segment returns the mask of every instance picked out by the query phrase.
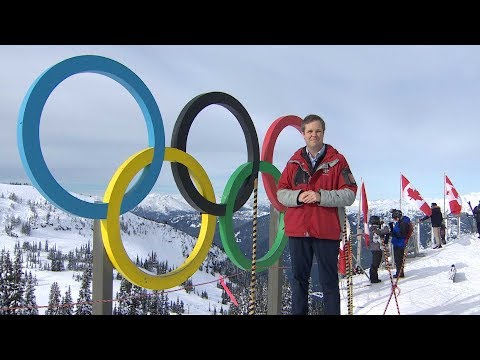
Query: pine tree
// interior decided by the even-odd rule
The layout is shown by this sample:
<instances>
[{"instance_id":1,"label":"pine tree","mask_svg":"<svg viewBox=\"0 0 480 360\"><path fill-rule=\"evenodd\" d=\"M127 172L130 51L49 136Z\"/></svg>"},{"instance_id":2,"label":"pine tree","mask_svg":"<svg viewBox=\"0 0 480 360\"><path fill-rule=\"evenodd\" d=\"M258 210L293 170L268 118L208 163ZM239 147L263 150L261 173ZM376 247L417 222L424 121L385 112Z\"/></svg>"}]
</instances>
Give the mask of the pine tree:
<instances>
[{"instance_id":1,"label":"pine tree","mask_svg":"<svg viewBox=\"0 0 480 360\"><path fill-rule=\"evenodd\" d=\"M244 315L248 314L248 310L250 297L249 291L250 283L249 285L250 274L245 273L241 273L236 278L237 281L236 284L230 287L232 293L237 300L238 306L230 306L229 311L229 315Z\"/></svg>"},{"instance_id":2,"label":"pine tree","mask_svg":"<svg viewBox=\"0 0 480 360\"><path fill-rule=\"evenodd\" d=\"M120 284L119 292L117 294L116 299L118 299L118 302L117 315L127 315L128 309L129 297L130 299L132 285L129 281L124 278L122 278Z\"/></svg>"},{"instance_id":3,"label":"pine tree","mask_svg":"<svg viewBox=\"0 0 480 360\"><path fill-rule=\"evenodd\" d=\"M285 271L283 271L282 295L282 305L281 314L285 315L289 315L291 314L292 304L292 294L291 285Z\"/></svg>"},{"instance_id":4,"label":"pine tree","mask_svg":"<svg viewBox=\"0 0 480 360\"><path fill-rule=\"evenodd\" d=\"M1 266L0 271L0 307L4 310L0 310L0 314L13 314L16 312L12 309L12 303L15 296L14 293L15 286L14 285L14 274L13 265L11 260L9 251L2 249L0 253L0 262Z\"/></svg>"},{"instance_id":5,"label":"pine tree","mask_svg":"<svg viewBox=\"0 0 480 360\"><path fill-rule=\"evenodd\" d=\"M12 300L10 305L13 309L13 314L19 314L23 311L22 307L24 306L24 294L25 284L22 270L23 266L22 251L19 246L14 250L13 278L12 289Z\"/></svg>"},{"instance_id":6,"label":"pine tree","mask_svg":"<svg viewBox=\"0 0 480 360\"><path fill-rule=\"evenodd\" d=\"M91 288L92 278L92 262L88 261L86 266L82 274L81 286L79 292L78 300L77 301L75 315L92 315L92 292Z\"/></svg>"},{"instance_id":7,"label":"pine tree","mask_svg":"<svg viewBox=\"0 0 480 360\"><path fill-rule=\"evenodd\" d=\"M66 290L65 295L62 299L61 302L62 307L61 308L61 314L64 315L73 315L74 313L74 308L72 302L71 289L69 285L67 292Z\"/></svg>"},{"instance_id":8,"label":"pine tree","mask_svg":"<svg viewBox=\"0 0 480 360\"><path fill-rule=\"evenodd\" d=\"M170 315L170 310L168 294L166 293L162 290L160 294L160 315Z\"/></svg>"},{"instance_id":9,"label":"pine tree","mask_svg":"<svg viewBox=\"0 0 480 360\"><path fill-rule=\"evenodd\" d=\"M127 313L129 315L142 315L146 313L146 290L136 285L133 285L132 290L132 295L129 301Z\"/></svg>"},{"instance_id":10,"label":"pine tree","mask_svg":"<svg viewBox=\"0 0 480 360\"><path fill-rule=\"evenodd\" d=\"M30 271L28 275L29 276L25 276L25 288L24 297L25 299L24 304L24 308L22 312L23 315L38 315L38 310L36 300L35 291L35 287L36 279L32 275Z\"/></svg>"},{"instance_id":11,"label":"pine tree","mask_svg":"<svg viewBox=\"0 0 480 360\"><path fill-rule=\"evenodd\" d=\"M157 290L153 290L152 294L148 297L148 303L147 314L150 315L161 315L159 314L160 306L160 295L159 297L160 292Z\"/></svg>"},{"instance_id":12,"label":"pine tree","mask_svg":"<svg viewBox=\"0 0 480 360\"><path fill-rule=\"evenodd\" d=\"M57 282L53 282L53 284L51 285L49 297L48 308L45 312L45 315L59 315L61 314L59 306L61 301L61 294L59 286Z\"/></svg>"}]
</instances>

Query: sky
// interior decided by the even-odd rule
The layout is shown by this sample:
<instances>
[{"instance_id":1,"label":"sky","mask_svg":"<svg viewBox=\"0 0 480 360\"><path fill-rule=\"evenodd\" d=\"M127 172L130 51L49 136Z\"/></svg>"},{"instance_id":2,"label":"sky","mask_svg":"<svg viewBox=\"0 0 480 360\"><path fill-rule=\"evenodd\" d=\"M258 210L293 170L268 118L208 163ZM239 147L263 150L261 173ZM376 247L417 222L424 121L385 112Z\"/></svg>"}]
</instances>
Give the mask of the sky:
<instances>
[{"instance_id":1,"label":"sky","mask_svg":"<svg viewBox=\"0 0 480 360\"><path fill-rule=\"evenodd\" d=\"M351 297L346 279L340 280L341 308L341 315L399 315L442 315L480 315L480 264L478 260L480 256L480 240L476 234L461 233L458 238L448 235L446 245L439 249L419 247L418 256L407 258L404 271L405 278L399 278L398 286L397 303L393 295L387 307L392 286L387 268L381 267L379 273L380 283L370 285L367 274L359 274L352 277ZM5 221L8 216L20 217L23 222L30 214L28 201L39 204L36 208L40 220L44 219L48 206L41 206L44 202L42 196L32 186L17 186L6 184L0 184L0 213L0 248L9 250L13 253L14 246L17 241L42 242L43 246L48 238L50 248L54 246L64 254L89 242L92 238L91 225L80 227L78 218L53 207L51 217L54 226L38 226L28 238L15 229L19 237L15 238L5 234ZM136 234L131 236L122 232L122 239L126 250L131 258L138 256L144 258L152 251L159 253L159 259L168 259L169 264L180 264L183 260L180 244L187 244L187 250L195 239L174 230L168 225L154 223L127 213L123 219L130 229L137 229ZM227 310L226 305L221 305L221 289L216 287L221 275L198 270L192 275L192 282L198 292L207 291L209 300L193 294L189 294L180 286L166 290L170 300L184 300L186 311L191 315L211 315L215 306L218 313L220 306ZM74 280L74 271L52 272L38 269L28 269L37 277L38 283L35 292L39 313L43 315L48 304L51 285L54 281L58 282L63 297L70 285L73 301L77 300L80 283ZM455 281L448 280L452 263L456 268ZM58 224L70 227L70 231L58 231L53 228ZM113 297L119 289L120 282L114 279L113 288ZM22 201L13 202L8 195L14 192ZM219 257L226 255L212 248ZM46 253L42 252L41 258L45 261ZM368 265L365 269L368 275Z\"/></svg>"},{"instance_id":2,"label":"sky","mask_svg":"<svg viewBox=\"0 0 480 360\"><path fill-rule=\"evenodd\" d=\"M277 118L287 115L305 116L312 113L320 114L326 121L325 142L334 146L346 157L358 184L365 182L370 200L399 198L400 174L404 174L426 199L443 197L443 177L446 173L460 194L479 191L476 179L480 176L478 167L471 165L480 129L478 99L480 92L480 47L470 45L148 45L1 45L0 52L0 182L31 182L21 162L17 142L17 125L20 106L29 88L42 73L59 62L79 55L100 55L121 63L138 75L152 93L162 116L166 146L170 146L172 133L176 119L186 104L197 95L215 91L225 92L238 100L246 109L254 123L261 149L267 129ZM85 73L72 76L61 82L47 99L40 121L40 141L43 156L56 181L68 191L91 195L102 195L115 171L127 158L148 146L148 134L145 120L135 100L119 83L101 74ZM189 132L187 150L205 169L219 199L231 174L247 160L246 142L240 124L228 110L212 104L197 115ZM291 126L279 133L272 162L281 172L292 153L305 144L301 134ZM165 161L152 192L179 193L168 165Z\"/></svg>"}]
</instances>

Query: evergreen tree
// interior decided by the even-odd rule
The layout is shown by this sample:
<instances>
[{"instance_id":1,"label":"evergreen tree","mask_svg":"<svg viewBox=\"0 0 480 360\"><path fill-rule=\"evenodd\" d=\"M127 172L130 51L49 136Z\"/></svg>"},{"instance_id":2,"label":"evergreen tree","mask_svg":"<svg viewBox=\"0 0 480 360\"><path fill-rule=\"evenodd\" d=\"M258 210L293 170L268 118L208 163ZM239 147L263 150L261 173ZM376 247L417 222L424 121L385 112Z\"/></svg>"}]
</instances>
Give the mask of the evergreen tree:
<instances>
[{"instance_id":1,"label":"evergreen tree","mask_svg":"<svg viewBox=\"0 0 480 360\"><path fill-rule=\"evenodd\" d=\"M116 299L118 299L118 302L117 315L127 315L129 299L131 294L132 285L129 281L124 278L122 278L120 284L119 292L117 294Z\"/></svg>"},{"instance_id":2,"label":"evergreen tree","mask_svg":"<svg viewBox=\"0 0 480 360\"><path fill-rule=\"evenodd\" d=\"M65 295L62 299L61 304L62 305L61 310L61 314L64 315L73 315L74 313L74 308L72 302L71 289L69 285L67 292L66 290Z\"/></svg>"},{"instance_id":3,"label":"evergreen tree","mask_svg":"<svg viewBox=\"0 0 480 360\"><path fill-rule=\"evenodd\" d=\"M282 294L282 305L281 314L285 315L289 315L291 314L292 304L292 294L290 282L287 276L285 270L283 273Z\"/></svg>"},{"instance_id":4,"label":"evergreen tree","mask_svg":"<svg viewBox=\"0 0 480 360\"><path fill-rule=\"evenodd\" d=\"M170 315L170 310L168 294L166 293L162 290L160 294L160 310L159 314L162 315Z\"/></svg>"},{"instance_id":5,"label":"evergreen tree","mask_svg":"<svg viewBox=\"0 0 480 360\"><path fill-rule=\"evenodd\" d=\"M12 296L10 306L14 308L13 313L15 314L19 314L23 311L22 307L25 305L24 296L25 283L22 270L23 266L22 251L19 245L14 251L13 277L12 290Z\"/></svg>"},{"instance_id":6,"label":"evergreen tree","mask_svg":"<svg viewBox=\"0 0 480 360\"><path fill-rule=\"evenodd\" d=\"M237 281L236 284L230 287L232 293L237 300L238 306L230 306L229 310L229 314L234 315L244 315L248 314L249 298L249 285L250 287L249 280L250 276L246 273L241 273L236 278Z\"/></svg>"},{"instance_id":7,"label":"evergreen tree","mask_svg":"<svg viewBox=\"0 0 480 360\"><path fill-rule=\"evenodd\" d=\"M128 308L128 315L142 315L146 314L147 310L147 302L148 298L147 294L146 289L142 288L137 285L132 285L132 294Z\"/></svg>"},{"instance_id":8,"label":"evergreen tree","mask_svg":"<svg viewBox=\"0 0 480 360\"><path fill-rule=\"evenodd\" d=\"M68 260L67 265L67 269L71 271L77 270L76 269L76 260L73 251L69 251L67 259Z\"/></svg>"},{"instance_id":9,"label":"evergreen tree","mask_svg":"<svg viewBox=\"0 0 480 360\"><path fill-rule=\"evenodd\" d=\"M160 292L157 290L153 290L152 294L148 297L148 305L147 314L150 315L160 315L161 304L160 303L160 295L159 297Z\"/></svg>"},{"instance_id":10,"label":"evergreen tree","mask_svg":"<svg viewBox=\"0 0 480 360\"><path fill-rule=\"evenodd\" d=\"M30 271L28 275L29 276L25 276L25 287L24 298L25 296L24 307L22 314L25 315L38 315L38 310L36 300L35 291L35 287L36 279L32 275Z\"/></svg>"},{"instance_id":11,"label":"evergreen tree","mask_svg":"<svg viewBox=\"0 0 480 360\"><path fill-rule=\"evenodd\" d=\"M79 292L79 296L77 301L75 315L92 315L92 293L91 286L93 273L92 275L92 262L88 262L82 274L81 285Z\"/></svg>"},{"instance_id":12,"label":"evergreen tree","mask_svg":"<svg viewBox=\"0 0 480 360\"><path fill-rule=\"evenodd\" d=\"M127 315L142 315L143 313L143 307L142 298L144 298L142 290L145 290L136 285L134 285L133 284L130 298L127 301Z\"/></svg>"},{"instance_id":13,"label":"evergreen tree","mask_svg":"<svg viewBox=\"0 0 480 360\"><path fill-rule=\"evenodd\" d=\"M53 284L51 285L49 297L48 308L45 312L45 315L60 315L61 313L59 306L60 306L61 302L61 294L59 286L57 282L53 282Z\"/></svg>"},{"instance_id":14,"label":"evergreen tree","mask_svg":"<svg viewBox=\"0 0 480 360\"><path fill-rule=\"evenodd\" d=\"M0 310L0 314L14 314L16 310L11 309L15 296L14 292L16 287L14 284L14 272L13 265L11 260L9 251L2 249L0 253L0 262L1 266L0 271L0 307L4 310Z\"/></svg>"}]
</instances>

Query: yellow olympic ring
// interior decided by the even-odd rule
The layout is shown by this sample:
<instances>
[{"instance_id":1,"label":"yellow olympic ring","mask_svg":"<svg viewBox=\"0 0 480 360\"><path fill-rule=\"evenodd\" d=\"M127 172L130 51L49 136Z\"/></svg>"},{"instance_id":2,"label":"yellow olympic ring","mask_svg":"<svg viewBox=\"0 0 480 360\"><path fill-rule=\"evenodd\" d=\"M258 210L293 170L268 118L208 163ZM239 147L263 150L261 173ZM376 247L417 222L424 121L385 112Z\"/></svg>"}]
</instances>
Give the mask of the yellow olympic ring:
<instances>
[{"instance_id":1,"label":"yellow olympic ring","mask_svg":"<svg viewBox=\"0 0 480 360\"><path fill-rule=\"evenodd\" d=\"M124 162L116 171L109 183L104 196L103 201L108 204L107 217L101 221L101 230L104 247L110 260L114 266L128 281L141 287L153 290L162 290L174 287L182 283L195 273L205 259L212 244L214 236L216 223L216 216L202 213L200 232L196 244L191 253L182 265L167 274L153 275L141 270L129 257L123 245L120 232L119 216L123 197L129 184L136 174L152 162L154 152L154 148L148 148L133 155ZM205 171L199 163L190 155L181 150L175 148L165 147L164 161L178 162L186 166L203 196L210 201L216 202L213 187Z\"/></svg>"}]
</instances>

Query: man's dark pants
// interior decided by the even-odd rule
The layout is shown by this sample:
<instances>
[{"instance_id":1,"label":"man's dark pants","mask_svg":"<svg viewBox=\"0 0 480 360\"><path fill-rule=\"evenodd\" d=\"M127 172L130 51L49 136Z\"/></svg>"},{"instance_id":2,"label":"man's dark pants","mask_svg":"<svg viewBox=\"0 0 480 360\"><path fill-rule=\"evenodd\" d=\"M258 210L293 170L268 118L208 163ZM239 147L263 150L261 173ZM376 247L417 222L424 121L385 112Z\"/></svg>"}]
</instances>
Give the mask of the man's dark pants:
<instances>
[{"instance_id":1,"label":"man's dark pants","mask_svg":"<svg viewBox=\"0 0 480 360\"><path fill-rule=\"evenodd\" d=\"M325 315L340 315L340 298L338 272L338 260L340 240L319 239L310 237L289 237L289 244L292 266L292 315L308 315L308 290L313 258L314 255L318 264L319 282L323 293L324 309Z\"/></svg>"},{"instance_id":2,"label":"man's dark pants","mask_svg":"<svg viewBox=\"0 0 480 360\"><path fill-rule=\"evenodd\" d=\"M382 250L373 250L371 251L372 255L372 263L369 270L370 281L377 281L379 280L378 275L378 270L380 266L382 258L383 253Z\"/></svg>"}]
</instances>

